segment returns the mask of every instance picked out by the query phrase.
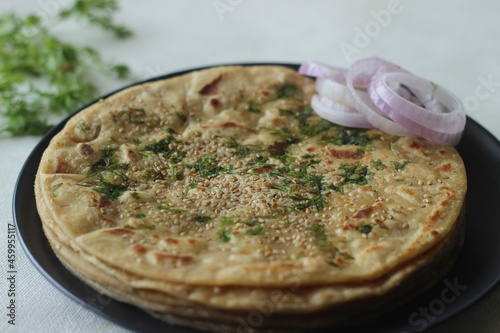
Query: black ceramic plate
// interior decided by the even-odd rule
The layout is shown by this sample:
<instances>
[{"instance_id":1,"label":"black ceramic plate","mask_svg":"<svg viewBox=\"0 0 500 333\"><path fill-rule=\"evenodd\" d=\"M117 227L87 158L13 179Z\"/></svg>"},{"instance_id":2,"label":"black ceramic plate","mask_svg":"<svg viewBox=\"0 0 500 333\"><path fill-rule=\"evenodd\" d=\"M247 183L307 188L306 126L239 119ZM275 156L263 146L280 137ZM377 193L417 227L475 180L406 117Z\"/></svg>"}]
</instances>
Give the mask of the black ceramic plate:
<instances>
[{"instance_id":1,"label":"black ceramic plate","mask_svg":"<svg viewBox=\"0 0 500 333\"><path fill-rule=\"evenodd\" d=\"M427 327L433 326L446 320L468 307L492 289L500 281L500 243L497 238L500 233L500 220L497 209L500 202L500 142L476 122L468 117L463 139L457 148L466 165L469 186L466 202L466 212L467 226L465 245L456 265L446 278L422 296L387 314L366 328L361 327L345 332L392 332L397 333L421 331ZM27 160L19 176L14 195L13 213L21 243L28 256L41 273L54 285L65 294L80 304L101 316L126 328L140 332L194 333L191 329L170 325L152 317L136 307L113 300L96 292L71 274L57 259L45 238L35 204L33 184L41 156L51 139L66 124L67 118L54 128L36 147ZM147 81L159 80L180 75L190 71L184 71L155 78ZM297 69L298 65L280 64Z\"/></svg>"}]
</instances>

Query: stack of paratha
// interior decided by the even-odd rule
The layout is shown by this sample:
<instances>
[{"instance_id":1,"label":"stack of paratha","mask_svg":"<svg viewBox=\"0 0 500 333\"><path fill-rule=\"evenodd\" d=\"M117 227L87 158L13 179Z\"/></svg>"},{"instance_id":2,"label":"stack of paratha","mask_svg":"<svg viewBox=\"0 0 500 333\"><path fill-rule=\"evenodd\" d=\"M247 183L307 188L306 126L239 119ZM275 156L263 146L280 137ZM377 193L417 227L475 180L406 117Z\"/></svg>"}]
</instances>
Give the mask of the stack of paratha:
<instances>
[{"instance_id":1,"label":"stack of paratha","mask_svg":"<svg viewBox=\"0 0 500 333\"><path fill-rule=\"evenodd\" d=\"M466 190L466 177L463 162L453 147L437 145L419 138L393 137L376 129L364 130L341 127L318 118L308 104L314 92L314 82L290 69L277 66L231 66L208 69L128 88L83 110L71 118L63 130L54 137L42 158L35 184L37 204L44 230L56 254L72 272L100 291L112 297L133 304L168 322L216 332L273 332L295 330L314 330L363 323L417 295L441 278L452 266L463 239L463 203Z\"/></svg>"}]
</instances>

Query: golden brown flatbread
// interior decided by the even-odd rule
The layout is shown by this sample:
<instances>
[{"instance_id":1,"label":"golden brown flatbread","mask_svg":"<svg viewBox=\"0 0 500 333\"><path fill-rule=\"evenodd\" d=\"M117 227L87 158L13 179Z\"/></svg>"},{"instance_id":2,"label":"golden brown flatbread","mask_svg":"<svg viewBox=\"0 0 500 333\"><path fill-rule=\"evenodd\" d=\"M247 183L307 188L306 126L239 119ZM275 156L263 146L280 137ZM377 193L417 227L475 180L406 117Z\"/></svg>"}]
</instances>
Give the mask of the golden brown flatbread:
<instances>
[{"instance_id":1,"label":"golden brown flatbread","mask_svg":"<svg viewBox=\"0 0 500 333\"><path fill-rule=\"evenodd\" d=\"M303 317L310 318L312 327L339 325L367 308L379 309L381 304L399 304L432 283L450 268L463 239L463 205L466 189L466 174L461 158L453 147L437 145L419 138L394 137L375 129L364 130L341 127L317 117L309 105L315 84L289 68L277 66L228 66L208 69L128 88L83 110L70 119L64 129L54 137L42 158L35 185L37 204L45 231L56 253L69 268L89 284L117 298L137 305L170 322L218 331L236 331L235 318L258 310L258 304L272 300L273 312L256 330L302 328Z\"/></svg>"}]
</instances>

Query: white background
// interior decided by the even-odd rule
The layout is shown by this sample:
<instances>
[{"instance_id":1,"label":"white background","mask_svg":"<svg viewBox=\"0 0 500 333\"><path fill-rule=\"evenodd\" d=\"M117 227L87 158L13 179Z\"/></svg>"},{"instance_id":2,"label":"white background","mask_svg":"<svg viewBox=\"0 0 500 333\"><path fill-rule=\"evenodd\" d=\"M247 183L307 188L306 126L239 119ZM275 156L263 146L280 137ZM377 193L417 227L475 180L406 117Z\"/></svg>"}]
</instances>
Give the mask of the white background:
<instances>
[{"instance_id":1,"label":"white background","mask_svg":"<svg viewBox=\"0 0 500 333\"><path fill-rule=\"evenodd\" d=\"M74 43L91 45L102 53L104 58L128 64L133 72L133 78L127 81L113 81L96 76L103 94L133 81L195 67L228 63L249 62L286 62L299 63L305 60L316 60L344 68L357 59L375 55L393 62L454 92L466 105L467 113L498 138L500 137L500 121L497 114L500 107L500 2L493 0L470 1L464 0L392 0L358 0L354 1L322 0L179 0L119 1L121 9L116 18L118 22L124 23L135 32L134 37L120 42L97 29L73 22L60 24L53 18L56 12L71 0L0 0L0 12L13 10L21 14L35 12L44 17L44 24L63 39ZM16 178L26 158L40 138L36 137L6 138L0 136L0 220L0 332L19 332L127 332L76 304L48 283L28 260L19 246L17 263L16 327L7 325L6 308L7 302L5 273L7 223L12 223L12 195ZM432 333L445 332L500 332L500 289L498 287L477 304L439 327L425 330Z\"/></svg>"}]
</instances>

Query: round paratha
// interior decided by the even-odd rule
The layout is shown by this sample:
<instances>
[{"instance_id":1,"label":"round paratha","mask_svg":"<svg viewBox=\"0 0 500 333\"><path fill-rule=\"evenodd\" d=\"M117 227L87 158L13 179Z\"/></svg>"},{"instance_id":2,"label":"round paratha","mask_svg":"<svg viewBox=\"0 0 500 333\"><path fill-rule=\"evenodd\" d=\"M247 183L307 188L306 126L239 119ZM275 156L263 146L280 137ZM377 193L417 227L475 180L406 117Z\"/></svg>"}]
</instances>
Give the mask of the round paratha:
<instances>
[{"instance_id":1,"label":"round paratha","mask_svg":"<svg viewBox=\"0 0 500 333\"><path fill-rule=\"evenodd\" d=\"M255 311L257 302L269 299L273 290L287 290L287 296L277 304L270 327L286 327L288 313L312 314L355 301L369 306L369 299L376 295L397 304L396 289L405 300L448 270L462 241L461 216L466 189L466 174L461 158L453 147L438 145L419 138L395 137L375 129L363 130L338 126L316 116L309 103L315 89L313 81L288 68L277 66L228 66L208 69L128 88L83 110L70 119L64 129L54 137L42 158L35 185L38 210L48 237L61 260L82 279L114 296L156 312L173 322L210 322L211 316L230 331L234 326L223 311ZM335 324L329 315L317 314L318 326ZM418 275L421 283L410 282Z\"/></svg>"}]
</instances>

